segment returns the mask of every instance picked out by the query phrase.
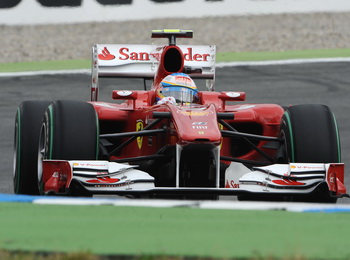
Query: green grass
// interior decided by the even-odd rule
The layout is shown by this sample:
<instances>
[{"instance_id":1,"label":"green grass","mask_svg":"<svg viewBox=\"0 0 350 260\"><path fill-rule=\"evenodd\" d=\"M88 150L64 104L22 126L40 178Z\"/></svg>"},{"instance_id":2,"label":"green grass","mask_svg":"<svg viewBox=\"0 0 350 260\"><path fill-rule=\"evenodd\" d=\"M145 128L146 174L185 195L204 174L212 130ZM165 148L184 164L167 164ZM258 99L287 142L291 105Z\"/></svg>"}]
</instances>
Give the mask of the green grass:
<instances>
[{"instance_id":1,"label":"green grass","mask_svg":"<svg viewBox=\"0 0 350 260\"><path fill-rule=\"evenodd\" d=\"M296 51L274 52L260 52L238 53L217 53L217 62L242 61L254 61L277 60L308 58L321 58L344 57L350 57L350 49L328 49L323 50L300 50ZM30 71L53 70L89 69L91 66L91 60L58 60L56 61L46 61L30 62L10 63L6 63L0 64L0 72L13 72Z\"/></svg>"},{"instance_id":2,"label":"green grass","mask_svg":"<svg viewBox=\"0 0 350 260\"><path fill-rule=\"evenodd\" d=\"M279 211L212 210L193 208L159 208L137 207L95 206L67 206L41 205L21 203L0 203L0 249L11 251L45 252L62 253L87 252L96 255L120 255L151 259L155 257L184 257L230 259L350 259L350 252L348 241L350 214L342 213L298 213Z\"/></svg>"},{"instance_id":3,"label":"green grass","mask_svg":"<svg viewBox=\"0 0 350 260\"><path fill-rule=\"evenodd\" d=\"M82 69L86 69L91 67L91 60L58 60L56 61L48 61L28 62L10 63L6 63L0 64L0 72L13 72L32 71L55 70L65 70Z\"/></svg>"}]
</instances>

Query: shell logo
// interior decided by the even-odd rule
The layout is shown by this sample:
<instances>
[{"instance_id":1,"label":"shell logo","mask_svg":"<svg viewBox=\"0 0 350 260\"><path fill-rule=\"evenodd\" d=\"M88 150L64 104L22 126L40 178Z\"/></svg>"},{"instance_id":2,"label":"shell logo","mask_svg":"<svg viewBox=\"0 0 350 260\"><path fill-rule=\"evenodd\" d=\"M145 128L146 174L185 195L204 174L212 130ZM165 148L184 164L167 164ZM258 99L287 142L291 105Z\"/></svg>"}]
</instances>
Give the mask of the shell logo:
<instances>
[{"instance_id":1,"label":"shell logo","mask_svg":"<svg viewBox=\"0 0 350 260\"><path fill-rule=\"evenodd\" d=\"M224 128L224 126L220 123L219 122L218 126L220 130L223 130ZM221 137L220 144L220 151L222 147L223 137Z\"/></svg>"},{"instance_id":2,"label":"shell logo","mask_svg":"<svg viewBox=\"0 0 350 260\"><path fill-rule=\"evenodd\" d=\"M178 113L184 114L182 115L195 116L208 116L206 115L213 113L210 111L211 112L205 111L181 111Z\"/></svg>"}]
</instances>

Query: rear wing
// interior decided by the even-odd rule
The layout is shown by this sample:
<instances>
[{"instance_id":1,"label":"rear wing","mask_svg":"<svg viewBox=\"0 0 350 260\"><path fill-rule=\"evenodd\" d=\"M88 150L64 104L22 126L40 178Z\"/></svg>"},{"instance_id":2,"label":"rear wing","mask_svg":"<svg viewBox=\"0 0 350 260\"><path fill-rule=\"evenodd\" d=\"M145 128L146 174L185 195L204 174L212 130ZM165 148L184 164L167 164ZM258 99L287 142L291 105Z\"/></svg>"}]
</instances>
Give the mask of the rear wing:
<instances>
[{"instance_id":1,"label":"rear wing","mask_svg":"<svg viewBox=\"0 0 350 260\"><path fill-rule=\"evenodd\" d=\"M97 44L93 47L92 60L92 98L91 96L92 101L96 101L97 97L98 83L99 77L107 77L140 78L153 79L157 70L162 52L165 46L130 44ZM193 78L214 80L215 74L215 62L216 46L208 45L176 45L180 48L184 55L184 61L185 73L188 73Z\"/></svg>"}]
</instances>

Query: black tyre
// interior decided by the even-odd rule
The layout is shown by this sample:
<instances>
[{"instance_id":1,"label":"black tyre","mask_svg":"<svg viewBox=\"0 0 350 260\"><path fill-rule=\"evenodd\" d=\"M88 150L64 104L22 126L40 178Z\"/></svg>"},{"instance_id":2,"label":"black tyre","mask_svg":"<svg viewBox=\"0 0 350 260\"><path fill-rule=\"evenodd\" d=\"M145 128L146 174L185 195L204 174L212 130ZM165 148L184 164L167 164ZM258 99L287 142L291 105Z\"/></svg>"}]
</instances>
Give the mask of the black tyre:
<instances>
[{"instance_id":1,"label":"black tyre","mask_svg":"<svg viewBox=\"0 0 350 260\"><path fill-rule=\"evenodd\" d=\"M341 157L340 140L336 120L333 114L326 105L301 105L293 106L287 109L282 119L281 126L281 135L285 142L286 147L285 161L290 162L315 163L336 163L341 162Z\"/></svg>"},{"instance_id":2,"label":"black tyre","mask_svg":"<svg viewBox=\"0 0 350 260\"><path fill-rule=\"evenodd\" d=\"M40 130L42 123L42 119L46 109L51 102L52 101L24 101L19 107L17 111L15 122L14 149L14 192L17 194L22 194L35 195L39 194L37 182L37 153Z\"/></svg>"},{"instance_id":3,"label":"black tyre","mask_svg":"<svg viewBox=\"0 0 350 260\"><path fill-rule=\"evenodd\" d=\"M42 177L41 163L42 159L69 160L96 160L98 156L99 135L98 118L93 106L89 103L77 101L55 101L47 108L42 125L39 144L38 163L38 178L40 191L42 194L42 189L41 175ZM70 191L72 195L85 195L84 192L75 190L73 187Z\"/></svg>"},{"instance_id":4,"label":"black tyre","mask_svg":"<svg viewBox=\"0 0 350 260\"><path fill-rule=\"evenodd\" d=\"M282 118L281 125L281 137L284 141L283 155L284 154L282 162L289 163L289 162L312 163L337 163L341 162L341 153L339 133L336 120L333 114L327 106L314 104L316 105L299 105L288 108ZM323 185L312 195L300 198L298 200L317 202L336 202L336 198L330 196L327 186Z\"/></svg>"}]
</instances>

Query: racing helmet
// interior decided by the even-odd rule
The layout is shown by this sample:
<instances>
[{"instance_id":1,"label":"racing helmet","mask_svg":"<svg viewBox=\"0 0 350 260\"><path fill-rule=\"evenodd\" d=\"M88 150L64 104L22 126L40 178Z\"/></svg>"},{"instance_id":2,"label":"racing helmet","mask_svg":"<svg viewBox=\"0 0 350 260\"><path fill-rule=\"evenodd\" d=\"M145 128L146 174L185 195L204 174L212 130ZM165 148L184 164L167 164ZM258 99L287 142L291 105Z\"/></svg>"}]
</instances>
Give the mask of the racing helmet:
<instances>
[{"instance_id":1,"label":"racing helmet","mask_svg":"<svg viewBox=\"0 0 350 260\"><path fill-rule=\"evenodd\" d=\"M156 92L156 101L158 102L166 97L173 97L176 101L177 104L192 103L198 103L199 100L198 95L198 91L196 86L193 80L187 74L181 73L173 73L173 74L166 76L161 82L159 87Z\"/></svg>"}]
</instances>

